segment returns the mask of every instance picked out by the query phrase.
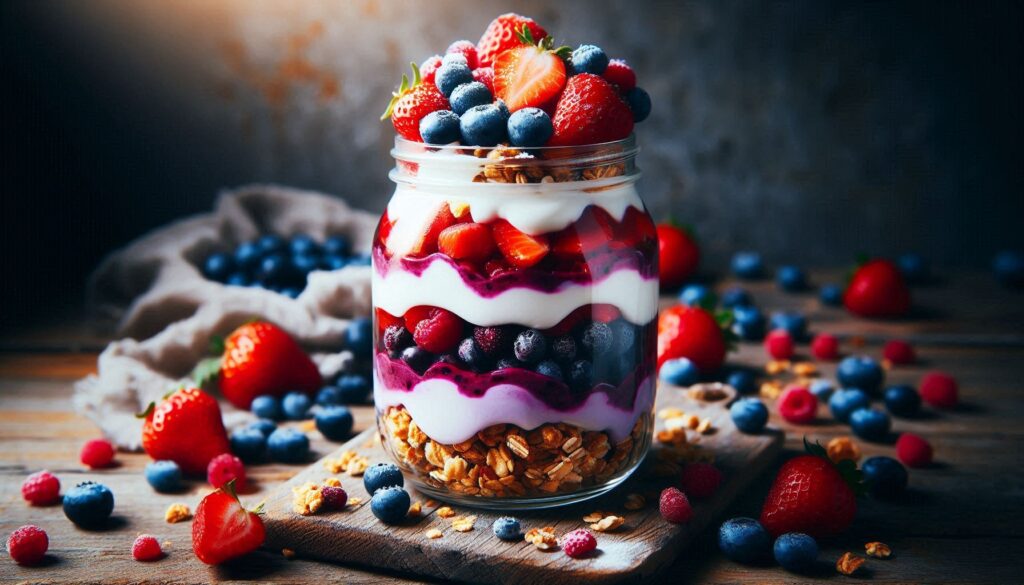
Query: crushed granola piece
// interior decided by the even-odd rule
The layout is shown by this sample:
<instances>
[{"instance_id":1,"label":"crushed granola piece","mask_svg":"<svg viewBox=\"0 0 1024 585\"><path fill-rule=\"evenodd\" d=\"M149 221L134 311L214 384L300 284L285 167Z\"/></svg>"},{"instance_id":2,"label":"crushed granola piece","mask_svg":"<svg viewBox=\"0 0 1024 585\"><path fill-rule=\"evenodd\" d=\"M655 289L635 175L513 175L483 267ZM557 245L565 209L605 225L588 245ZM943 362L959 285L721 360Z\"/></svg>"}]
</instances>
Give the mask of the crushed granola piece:
<instances>
[{"instance_id":1,"label":"crushed granola piece","mask_svg":"<svg viewBox=\"0 0 1024 585\"><path fill-rule=\"evenodd\" d=\"M609 515L590 525L591 529L598 532L605 532L612 531L620 527L624 524L625 520L622 516Z\"/></svg>"},{"instance_id":2,"label":"crushed granola piece","mask_svg":"<svg viewBox=\"0 0 1024 585\"><path fill-rule=\"evenodd\" d=\"M627 510L633 511L642 509L646 503L645 498L641 495L637 493L631 493L626 495L624 506Z\"/></svg>"},{"instance_id":3,"label":"crushed granola piece","mask_svg":"<svg viewBox=\"0 0 1024 585\"><path fill-rule=\"evenodd\" d=\"M310 432L316 430L315 421L313 420L303 421L300 425L300 429L305 432Z\"/></svg>"},{"instance_id":4,"label":"crushed granola piece","mask_svg":"<svg viewBox=\"0 0 1024 585\"><path fill-rule=\"evenodd\" d=\"M794 365L792 369L794 374L801 377L813 377L817 375L818 371L814 363L806 362L801 362Z\"/></svg>"},{"instance_id":5,"label":"crushed granola piece","mask_svg":"<svg viewBox=\"0 0 1024 585\"><path fill-rule=\"evenodd\" d=\"M540 550L545 551L552 550L557 547L557 539L554 532L554 527L547 526L542 528L535 528L531 529L525 534L524 539L532 544Z\"/></svg>"},{"instance_id":6,"label":"crushed granola piece","mask_svg":"<svg viewBox=\"0 0 1024 585\"><path fill-rule=\"evenodd\" d=\"M663 408L658 411L658 418L664 420L682 417L684 413L681 409L673 407L669 407L667 408Z\"/></svg>"},{"instance_id":7,"label":"crushed granola piece","mask_svg":"<svg viewBox=\"0 0 1024 585\"><path fill-rule=\"evenodd\" d=\"M165 512L165 521L168 523L176 523L189 520L193 517L188 506L182 503L172 503Z\"/></svg>"},{"instance_id":8,"label":"crushed granola piece","mask_svg":"<svg viewBox=\"0 0 1024 585\"><path fill-rule=\"evenodd\" d=\"M459 532L468 532L473 530L475 522L478 516L472 515L467 517L458 516L451 519L451 524L453 529Z\"/></svg>"},{"instance_id":9,"label":"crushed granola piece","mask_svg":"<svg viewBox=\"0 0 1024 585\"><path fill-rule=\"evenodd\" d=\"M583 517L583 521L587 523L592 523L597 522L605 517L609 515L609 514L603 511L595 511L590 513Z\"/></svg>"},{"instance_id":10,"label":"crushed granola piece","mask_svg":"<svg viewBox=\"0 0 1024 585\"><path fill-rule=\"evenodd\" d=\"M777 380L770 380L761 384L760 389L760 394L763 398L774 399L778 398L782 391L783 387L781 382Z\"/></svg>"},{"instance_id":11,"label":"crushed granola piece","mask_svg":"<svg viewBox=\"0 0 1024 585\"><path fill-rule=\"evenodd\" d=\"M866 562L866 559L849 552L845 552L837 561L836 566L837 571L844 575L851 575L858 571L862 565Z\"/></svg>"},{"instance_id":12,"label":"crushed granola piece","mask_svg":"<svg viewBox=\"0 0 1024 585\"><path fill-rule=\"evenodd\" d=\"M444 518L449 518L455 516L456 512L452 508L448 506L444 506L437 509L436 512L439 517Z\"/></svg>"},{"instance_id":13,"label":"crushed granola piece","mask_svg":"<svg viewBox=\"0 0 1024 585\"><path fill-rule=\"evenodd\" d=\"M311 515L320 510L323 504L323 495L319 485L312 482L308 482L300 486L293 487L293 510L300 515Z\"/></svg>"},{"instance_id":14,"label":"crushed granola piece","mask_svg":"<svg viewBox=\"0 0 1024 585\"><path fill-rule=\"evenodd\" d=\"M857 462L861 457L861 451L857 444L848 436L842 436L831 439L827 444L826 448L829 459L836 463L842 460L847 459Z\"/></svg>"},{"instance_id":15,"label":"crushed granola piece","mask_svg":"<svg viewBox=\"0 0 1024 585\"><path fill-rule=\"evenodd\" d=\"M712 422L710 418L705 418L700 420L699 424L697 426L694 430L701 435L710 433L713 429Z\"/></svg>"},{"instance_id":16,"label":"crushed granola piece","mask_svg":"<svg viewBox=\"0 0 1024 585\"><path fill-rule=\"evenodd\" d=\"M416 517L420 515L422 511L422 503L418 501L412 504L409 509L408 514L411 517Z\"/></svg>"},{"instance_id":17,"label":"crushed granola piece","mask_svg":"<svg viewBox=\"0 0 1024 585\"><path fill-rule=\"evenodd\" d=\"M891 557L891 548L887 545L881 542L870 542L865 544L865 548L866 552L869 556L881 559L887 559Z\"/></svg>"},{"instance_id":18,"label":"crushed granola piece","mask_svg":"<svg viewBox=\"0 0 1024 585\"><path fill-rule=\"evenodd\" d=\"M340 480L334 477L329 477L324 480L324 485L331 487L341 487L341 483Z\"/></svg>"},{"instance_id":19,"label":"crushed granola piece","mask_svg":"<svg viewBox=\"0 0 1024 585\"><path fill-rule=\"evenodd\" d=\"M431 528L425 532L425 536L429 539L437 539L442 537L443 535L442 531L436 528Z\"/></svg>"},{"instance_id":20,"label":"crushed granola piece","mask_svg":"<svg viewBox=\"0 0 1024 585\"><path fill-rule=\"evenodd\" d=\"M363 503L363 498L359 497L350 497L347 499L347 503L346 507L354 507L358 506Z\"/></svg>"},{"instance_id":21,"label":"crushed granola piece","mask_svg":"<svg viewBox=\"0 0 1024 585\"><path fill-rule=\"evenodd\" d=\"M353 477L358 477L362 475L369 466L369 460L365 457L357 456L347 463L347 473Z\"/></svg>"},{"instance_id":22,"label":"crushed granola piece","mask_svg":"<svg viewBox=\"0 0 1024 585\"><path fill-rule=\"evenodd\" d=\"M792 363L788 360L771 360L766 364L765 369L769 375L777 375L790 369Z\"/></svg>"},{"instance_id":23,"label":"crushed granola piece","mask_svg":"<svg viewBox=\"0 0 1024 585\"><path fill-rule=\"evenodd\" d=\"M296 557L296 553L292 549L286 548L282 548L282 554L286 560L292 560Z\"/></svg>"},{"instance_id":24,"label":"crushed granola piece","mask_svg":"<svg viewBox=\"0 0 1024 585\"><path fill-rule=\"evenodd\" d=\"M329 458L324 461L324 468L331 473L336 474L346 471L347 468L350 462L358 456L356 452L351 450L343 451L338 458Z\"/></svg>"},{"instance_id":25,"label":"crushed granola piece","mask_svg":"<svg viewBox=\"0 0 1024 585\"><path fill-rule=\"evenodd\" d=\"M509 450L518 457L522 459L527 459L530 454L529 444L523 436L516 434L510 434L506 439L506 444Z\"/></svg>"}]
</instances>

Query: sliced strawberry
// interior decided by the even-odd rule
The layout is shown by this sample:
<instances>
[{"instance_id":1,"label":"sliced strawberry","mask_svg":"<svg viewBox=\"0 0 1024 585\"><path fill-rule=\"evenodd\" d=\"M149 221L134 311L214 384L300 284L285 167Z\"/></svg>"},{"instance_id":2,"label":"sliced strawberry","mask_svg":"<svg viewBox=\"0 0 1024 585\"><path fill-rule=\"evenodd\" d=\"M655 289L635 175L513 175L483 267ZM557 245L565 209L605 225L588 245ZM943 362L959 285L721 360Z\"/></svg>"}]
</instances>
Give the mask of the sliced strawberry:
<instances>
[{"instance_id":1,"label":"sliced strawberry","mask_svg":"<svg viewBox=\"0 0 1024 585\"><path fill-rule=\"evenodd\" d=\"M541 107L556 97L562 90L566 83L566 71L563 59L556 54L542 47L526 45L500 53L494 60L494 92L497 97L503 100L512 112L527 107Z\"/></svg>"},{"instance_id":2,"label":"sliced strawberry","mask_svg":"<svg viewBox=\"0 0 1024 585\"><path fill-rule=\"evenodd\" d=\"M459 343L463 337L464 323L459 317L447 310L435 307L430 310L428 317L417 322L413 335L414 340L418 346L432 353L439 354L453 350Z\"/></svg>"},{"instance_id":3,"label":"sliced strawberry","mask_svg":"<svg viewBox=\"0 0 1024 585\"><path fill-rule=\"evenodd\" d=\"M576 223L577 230L581 244L582 253L588 254L608 244L614 240L616 222L604 208L596 206L590 206L584 212Z\"/></svg>"},{"instance_id":4,"label":"sliced strawberry","mask_svg":"<svg viewBox=\"0 0 1024 585\"><path fill-rule=\"evenodd\" d=\"M621 316L620 311L613 305L600 303L591 305L592 320L604 323L608 323L617 319Z\"/></svg>"},{"instance_id":5,"label":"sliced strawberry","mask_svg":"<svg viewBox=\"0 0 1024 585\"><path fill-rule=\"evenodd\" d=\"M618 87L619 91L624 94L636 86L636 75L632 69L624 60L618 59L612 59L602 75L606 80Z\"/></svg>"},{"instance_id":6,"label":"sliced strawberry","mask_svg":"<svg viewBox=\"0 0 1024 585\"><path fill-rule=\"evenodd\" d=\"M422 227L421 234L409 250L405 251L406 256L415 258L427 256L437 251L438 237L443 230L457 223L457 221L448 204L438 206L434 217ZM419 221L420 218L410 217L403 220L407 221Z\"/></svg>"},{"instance_id":7,"label":"sliced strawberry","mask_svg":"<svg viewBox=\"0 0 1024 585\"><path fill-rule=\"evenodd\" d=\"M492 67L480 67L472 71L472 73L474 80L483 83L493 94L494 90L494 71Z\"/></svg>"},{"instance_id":8,"label":"sliced strawberry","mask_svg":"<svg viewBox=\"0 0 1024 585\"><path fill-rule=\"evenodd\" d=\"M419 131L419 123L422 118L433 111L450 109L449 102L433 83L423 83L419 68L413 63L412 70L414 75L411 85L407 76L403 75L401 84L398 90L393 93L393 97L381 119L391 118L395 130L405 139L419 142L423 141Z\"/></svg>"},{"instance_id":9,"label":"sliced strawberry","mask_svg":"<svg viewBox=\"0 0 1024 585\"><path fill-rule=\"evenodd\" d=\"M429 317L434 307L424 305L420 305L408 309L404 316L405 326L410 333L414 333L419 322Z\"/></svg>"},{"instance_id":10,"label":"sliced strawberry","mask_svg":"<svg viewBox=\"0 0 1024 585\"><path fill-rule=\"evenodd\" d=\"M564 259L581 256L583 252L582 243L575 228L571 226L554 234L551 238L551 251L556 257Z\"/></svg>"},{"instance_id":11,"label":"sliced strawberry","mask_svg":"<svg viewBox=\"0 0 1024 585\"><path fill-rule=\"evenodd\" d=\"M438 236L438 247L440 252L456 260L467 260L475 262L482 262L488 259L495 251L495 243L490 229L486 225L478 223L465 223L451 226L443 230Z\"/></svg>"},{"instance_id":12,"label":"sliced strawberry","mask_svg":"<svg viewBox=\"0 0 1024 585\"><path fill-rule=\"evenodd\" d=\"M546 238L542 235L532 236L518 230L507 221L502 218L493 223L492 230L497 247L508 262L517 268L522 269L528 268L540 262L548 253L550 249Z\"/></svg>"},{"instance_id":13,"label":"sliced strawberry","mask_svg":"<svg viewBox=\"0 0 1024 585\"><path fill-rule=\"evenodd\" d=\"M250 553L261 546L265 539L265 528L261 517L262 505L254 511L245 510L235 494L233 483L229 483L225 488L219 489L203 498L196 509L192 529L192 541L194 553L203 563L214 565Z\"/></svg>"},{"instance_id":14,"label":"sliced strawberry","mask_svg":"<svg viewBox=\"0 0 1024 585\"><path fill-rule=\"evenodd\" d=\"M502 257L489 259L485 264L484 271L488 276L492 278L500 275L509 272L511 269L507 261Z\"/></svg>"},{"instance_id":15,"label":"sliced strawberry","mask_svg":"<svg viewBox=\"0 0 1024 585\"><path fill-rule=\"evenodd\" d=\"M393 226L393 223L388 216L387 210L385 210L378 224L376 233L374 238L376 243L387 248L387 240Z\"/></svg>"},{"instance_id":16,"label":"sliced strawberry","mask_svg":"<svg viewBox=\"0 0 1024 585\"><path fill-rule=\"evenodd\" d=\"M375 313L377 320L378 331L382 333L390 326L402 326L404 323L402 317L397 317L387 312L380 308L376 308Z\"/></svg>"},{"instance_id":17,"label":"sliced strawberry","mask_svg":"<svg viewBox=\"0 0 1024 585\"><path fill-rule=\"evenodd\" d=\"M589 73L584 73L570 77L557 103L552 120L555 132L547 145L552 146L573 146L593 144L620 140L629 136L633 128L633 114L613 86L603 78Z\"/></svg>"},{"instance_id":18,"label":"sliced strawberry","mask_svg":"<svg viewBox=\"0 0 1024 585\"><path fill-rule=\"evenodd\" d=\"M491 65L495 57L508 49L516 47L523 44L518 35L525 25L534 39L540 39L548 36L547 32L531 18L512 13L506 13L494 19L490 24L477 44L477 61L479 67L486 67Z\"/></svg>"},{"instance_id":19,"label":"sliced strawberry","mask_svg":"<svg viewBox=\"0 0 1024 585\"><path fill-rule=\"evenodd\" d=\"M617 239L628 247L636 247L646 242L653 243L657 241L657 234L655 225L649 215L644 211L635 207L630 206L626 211L617 231Z\"/></svg>"}]
</instances>

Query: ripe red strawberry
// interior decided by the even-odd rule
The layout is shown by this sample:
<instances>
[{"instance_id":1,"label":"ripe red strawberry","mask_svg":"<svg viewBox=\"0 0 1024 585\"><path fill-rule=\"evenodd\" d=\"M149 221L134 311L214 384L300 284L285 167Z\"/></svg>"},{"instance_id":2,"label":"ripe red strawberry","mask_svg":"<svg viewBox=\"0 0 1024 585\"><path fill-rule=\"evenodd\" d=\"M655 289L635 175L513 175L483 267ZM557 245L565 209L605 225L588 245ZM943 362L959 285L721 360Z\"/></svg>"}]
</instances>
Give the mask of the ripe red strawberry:
<instances>
[{"instance_id":1,"label":"ripe red strawberry","mask_svg":"<svg viewBox=\"0 0 1024 585\"><path fill-rule=\"evenodd\" d=\"M691 360L703 374L718 370L725 359L727 348L725 336L719 324L711 314L702 308L678 305L664 310L660 313L658 321L658 368L669 359L685 357Z\"/></svg>"},{"instance_id":2,"label":"ripe red strawberry","mask_svg":"<svg viewBox=\"0 0 1024 585\"><path fill-rule=\"evenodd\" d=\"M612 59L602 75L606 80L618 87L620 92L624 94L636 86L636 75L632 69L624 60L618 59Z\"/></svg>"},{"instance_id":3,"label":"ripe red strawberry","mask_svg":"<svg viewBox=\"0 0 1024 585\"><path fill-rule=\"evenodd\" d=\"M909 289L902 274L896 265L887 260L873 260L864 264L857 269L844 294L843 301L848 311L861 316L885 318L905 315L909 311L911 302Z\"/></svg>"},{"instance_id":4,"label":"ripe red strawberry","mask_svg":"<svg viewBox=\"0 0 1024 585\"><path fill-rule=\"evenodd\" d=\"M660 245L656 228L650 216L644 211L631 206L626 211L617 231L617 238L628 247L636 247L652 242L656 242Z\"/></svg>"},{"instance_id":5,"label":"ripe red strawberry","mask_svg":"<svg viewBox=\"0 0 1024 585\"><path fill-rule=\"evenodd\" d=\"M768 494L761 513L760 522L773 537L790 532L801 532L817 538L827 538L844 532L851 524L856 514L856 497L862 489L860 482L861 474L853 460L845 459L835 464L829 460L824 448L818 444L810 445L805 439L805 446L809 454L797 457L786 462L779 471Z\"/></svg>"},{"instance_id":6,"label":"ripe red strawberry","mask_svg":"<svg viewBox=\"0 0 1024 585\"><path fill-rule=\"evenodd\" d=\"M416 328L420 321L427 319L435 308L430 306L420 305L409 308L403 317L406 328L410 333L414 333Z\"/></svg>"},{"instance_id":7,"label":"ripe red strawberry","mask_svg":"<svg viewBox=\"0 0 1024 585\"><path fill-rule=\"evenodd\" d=\"M437 69L442 65L442 57L439 55L434 55L423 62L419 67L422 83L429 84L434 84L435 76Z\"/></svg>"},{"instance_id":8,"label":"ripe red strawberry","mask_svg":"<svg viewBox=\"0 0 1024 585\"><path fill-rule=\"evenodd\" d=\"M534 45L532 37L523 38L524 45L506 51L496 56L493 63L494 75L494 95L503 100L512 112L527 107L542 107L555 99L565 86L567 75L563 58L559 55L565 51L561 48L553 51L550 48L550 38L542 40L539 45Z\"/></svg>"},{"instance_id":9,"label":"ripe red strawberry","mask_svg":"<svg viewBox=\"0 0 1024 585\"><path fill-rule=\"evenodd\" d=\"M153 460L171 460L177 463L185 473L194 474L205 472L208 462L218 455L230 451L229 441L222 421L220 407L213 397L196 388L182 388L171 394L158 405L151 404L144 414L145 420L142 433L142 447Z\"/></svg>"},{"instance_id":10,"label":"ripe red strawberry","mask_svg":"<svg viewBox=\"0 0 1024 585\"><path fill-rule=\"evenodd\" d=\"M496 57L507 50L519 46L522 42L517 33L521 32L525 24L533 39L541 39L548 36L547 32L531 18L512 13L508 13L497 17L490 24L477 44L477 62L480 67L490 66Z\"/></svg>"},{"instance_id":11,"label":"ripe red strawberry","mask_svg":"<svg viewBox=\"0 0 1024 585\"><path fill-rule=\"evenodd\" d=\"M518 230L507 221L503 219L499 219L492 224L492 232L498 248L507 261L517 268L522 269L528 268L540 262L548 253L550 249L546 237L542 235L532 236Z\"/></svg>"},{"instance_id":12,"label":"ripe red strawberry","mask_svg":"<svg viewBox=\"0 0 1024 585\"><path fill-rule=\"evenodd\" d=\"M449 102L433 83L423 83L419 68L413 63L413 80L411 85L407 75L403 75L399 89L394 93L388 107L380 119L384 120L390 117L395 130L405 139L419 142L423 141L419 131L419 123L422 118L433 111L450 109Z\"/></svg>"},{"instance_id":13,"label":"ripe red strawberry","mask_svg":"<svg viewBox=\"0 0 1024 585\"><path fill-rule=\"evenodd\" d=\"M417 345L430 352L438 354L447 352L455 348L463 338L463 321L453 313L444 309L433 307L426 318L419 320L415 326L413 333L413 337Z\"/></svg>"},{"instance_id":14,"label":"ripe red strawberry","mask_svg":"<svg viewBox=\"0 0 1024 585\"><path fill-rule=\"evenodd\" d=\"M248 409L254 397L267 394L279 396L291 391L316 392L323 384L318 368L286 331L268 322L254 322L243 325L230 334L226 340L219 378L219 386L223 395L238 408Z\"/></svg>"},{"instance_id":15,"label":"ripe red strawberry","mask_svg":"<svg viewBox=\"0 0 1024 585\"><path fill-rule=\"evenodd\" d=\"M206 496L199 504L195 513L192 529L193 549L196 555L203 563L214 565L244 555L257 549L265 541L265 528L261 518L262 506L253 511L246 510L236 496L233 483L229 482L226 486Z\"/></svg>"},{"instance_id":16,"label":"ripe red strawberry","mask_svg":"<svg viewBox=\"0 0 1024 585\"><path fill-rule=\"evenodd\" d=\"M663 290L672 289L680 286L696 272L700 259L700 250L694 238L686 230L671 224L659 224L656 229L658 238L659 252L659 268L660 286Z\"/></svg>"},{"instance_id":17,"label":"ripe red strawberry","mask_svg":"<svg viewBox=\"0 0 1024 585\"><path fill-rule=\"evenodd\" d=\"M552 239L552 252L558 257L563 258L575 256L588 255L597 250L608 245L615 240L616 222L603 208L590 206L586 209L578 220L569 227L557 233Z\"/></svg>"},{"instance_id":18,"label":"ripe red strawberry","mask_svg":"<svg viewBox=\"0 0 1024 585\"><path fill-rule=\"evenodd\" d=\"M403 326L404 322L402 318L394 316L378 307L375 310L378 330L382 333L389 327L394 325Z\"/></svg>"},{"instance_id":19,"label":"ripe red strawberry","mask_svg":"<svg viewBox=\"0 0 1024 585\"><path fill-rule=\"evenodd\" d=\"M476 45L467 40L460 40L452 43L446 50L446 54L460 54L464 56L470 69L476 69L478 66L478 58Z\"/></svg>"},{"instance_id":20,"label":"ripe red strawberry","mask_svg":"<svg viewBox=\"0 0 1024 585\"><path fill-rule=\"evenodd\" d=\"M632 112L611 84L599 76L587 73L583 73L569 78L557 102L552 119L554 131L548 145L553 146L572 146L594 144L619 140L628 137L632 131L634 123Z\"/></svg>"},{"instance_id":21,"label":"ripe red strawberry","mask_svg":"<svg viewBox=\"0 0 1024 585\"><path fill-rule=\"evenodd\" d=\"M387 243L388 251L394 255L407 256L416 258L428 256L438 250L438 241L440 233L447 228L457 223L456 217L452 214L450 206L445 202L441 202L433 211L433 215L428 215L429 211L421 216L406 216L399 219L393 227Z\"/></svg>"},{"instance_id":22,"label":"ripe red strawberry","mask_svg":"<svg viewBox=\"0 0 1024 585\"><path fill-rule=\"evenodd\" d=\"M456 260L468 260L474 262L482 262L490 257L495 251L495 244L490 228L484 224L476 223L465 223L450 226L441 231L438 237L438 247L440 252Z\"/></svg>"},{"instance_id":23,"label":"ripe red strawberry","mask_svg":"<svg viewBox=\"0 0 1024 585\"><path fill-rule=\"evenodd\" d=\"M494 71L492 67L480 67L472 71L473 79L483 84L491 91L493 96L494 90Z\"/></svg>"}]
</instances>

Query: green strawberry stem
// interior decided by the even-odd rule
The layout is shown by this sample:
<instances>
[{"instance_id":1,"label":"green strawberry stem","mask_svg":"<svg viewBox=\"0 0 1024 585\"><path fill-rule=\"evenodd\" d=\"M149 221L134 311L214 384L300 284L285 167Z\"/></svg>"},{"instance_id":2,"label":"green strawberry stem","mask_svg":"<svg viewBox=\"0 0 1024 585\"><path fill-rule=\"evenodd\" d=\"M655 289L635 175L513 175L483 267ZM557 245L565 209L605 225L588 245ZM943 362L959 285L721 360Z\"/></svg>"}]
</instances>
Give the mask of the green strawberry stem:
<instances>
[{"instance_id":1,"label":"green strawberry stem","mask_svg":"<svg viewBox=\"0 0 1024 585\"><path fill-rule=\"evenodd\" d=\"M220 489L222 491L230 496L238 502L245 509L241 503L237 493L235 484L236 480L233 478L224 484ZM256 508L246 511L259 515L265 514L265 499L258 504Z\"/></svg>"},{"instance_id":2,"label":"green strawberry stem","mask_svg":"<svg viewBox=\"0 0 1024 585\"><path fill-rule=\"evenodd\" d=\"M551 52L562 59L567 61L571 55L572 49L568 46L564 45L554 49L554 39L550 35L546 36L539 40L534 39L531 31L525 22L519 31L515 34L522 44L530 46L534 46L543 51Z\"/></svg>"},{"instance_id":3,"label":"green strawberry stem","mask_svg":"<svg viewBox=\"0 0 1024 585\"><path fill-rule=\"evenodd\" d=\"M863 481L863 474L857 467L856 463L852 460L848 459L844 459L835 464L827 454L827 450L816 441L813 445L809 443L805 435L803 441L804 447L808 454L822 458L832 463L844 481L857 496L865 495L866 491L866 487Z\"/></svg>"},{"instance_id":4,"label":"green strawberry stem","mask_svg":"<svg viewBox=\"0 0 1024 585\"><path fill-rule=\"evenodd\" d=\"M413 80L410 86L408 75L403 74L401 83L397 91L392 92L392 97L387 108L380 118L383 121L390 118L394 108L398 101L407 93L417 86L421 84L422 80L418 65L414 62L410 63L413 74Z\"/></svg>"},{"instance_id":5,"label":"green strawberry stem","mask_svg":"<svg viewBox=\"0 0 1024 585\"><path fill-rule=\"evenodd\" d=\"M143 412L137 413L134 416L139 419L144 419L148 418L150 414L154 411L155 407L155 402L150 402L147 407Z\"/></svg>"}]
</instances>

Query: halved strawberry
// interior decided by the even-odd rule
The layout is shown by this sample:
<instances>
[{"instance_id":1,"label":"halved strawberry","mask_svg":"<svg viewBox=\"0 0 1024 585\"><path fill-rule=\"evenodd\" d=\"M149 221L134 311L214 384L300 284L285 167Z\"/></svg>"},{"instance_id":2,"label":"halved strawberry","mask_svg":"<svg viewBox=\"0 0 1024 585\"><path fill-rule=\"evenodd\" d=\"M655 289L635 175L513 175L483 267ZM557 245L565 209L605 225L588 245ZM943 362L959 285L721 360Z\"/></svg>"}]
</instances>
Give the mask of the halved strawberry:
<instances>
[{"instance_id":1,"label":"halved strawberry","mask_svg":"<svg viewBox=\"0 0 1024 585\"><path fill-rule=\"evenodd\" d=\"M490 66L497 55L511 48L518 47L522 43L517 34L526 26L534 39L540 39L548 36L546 31L532 19L513 13L507 13L494 18L477 44L477 62L479 67L485 67Z\"/></svg>"},{"instance_id":2,"label":"halved strawberry","mask_svg":"<svg viewBox=\"0 0 1024 585\"><path fill-rule=\"evenodd\" d=\"M548 146L573 146L593 144L620 140L629 136L632 131L634 123L632 112L613 86L603 78L589 73L584 73L570 77L558 100L552 120L554 132Z\"/></svg>"},{"instance_id":3,"label":"halved strawberry","mask_svg":"<svg viewBox=\"0 0 1024 585\"><path fill-rule=\"evenodd\" d=\"M552 237L552 251L558 258L564 258L588 254L613 242L615 238L616 222L603 208L591 206L584 211L580 218L569 227L559 232Z\"/></svg>"},{"instance_id":4,"label":"halved strawberry","mask_svg":"<svg viewBox=\"0 0 1024 585\"><path fill-rule=\"evenodd\" d=\"M412 307L406 311L404 318L405 326L410 333L414 333L416 328L420 321L427 319L430 315L434 307L422 305Z\"/></svg>"},{"instance_id":5,"label":"halved strawberry","mask_svg":"<svg viewBox=\"0 0 1024 585\"><path fill-rule=\"evenodd\" d=\"M542 235L532 236L517 229L504 219L499 219L493 223L492 228L493 236L499 250L509 263L520 269L528 268L540 262L548 253L550 249L547 238Z\"/></svg>"},{"instance_id":6,"label":"halved strawberry","mask_svg":"<svg viewBox=\"0 0 1024 585\"><path fill-rule=\"evenodd\" d=\"M555 98L566 84L566 71L563 56L568 51L567 47L551 49L551 38L547 37L534 44L528 28L524 27L520 33L523 46L507 50L494 58L494 92L497 97L503 100L512 112L527 107L541 107Z\"/></svg>"},{"instance_id":7,"label":"halved strawberry","mask_svg":"<svg viewBox=\"0 0 1024 585\"><path fill-rule=\"evenodd\" d=\"M382 121L390 117L395 129L404 139L423 142L419 129L419 123L422 118L433 111L450 109L449 102L433 83L423 83L419 67L412 63L413 79L411 86L407 75L403 75L400 87L393 95L387 109L381 117Z\"/></svg>"},{"instance_id":8,"label":"halved strawberry","mask_svg":"<svg viewBox=\"0 0 1024 585\"><path fill-rule=\"evenodd\" d=\"M265 528L261 518L262 504L255 511L248 511L242 506L235 493L233 482L229 482L224 488L219 489L203 498L196 509L192 529L192 541L194 553L203 563L214 565L250 553L261 546L265 539Z\"/></svg>"},{"instance_id":9,"label":"halved strawberry","mask_svg":"<svg viewBox=\"0 0 1024 585\"><path fill-rule=\"evenodd\" d=\"M375 310L377 321L378 332L382 333L389 327L394 325L401 326L404 324L402 317L397 317L378 307Z\"/></svg>"},{"instance_id":10,"label":"halved strawberry","mask_svg":"<svg viewBox=\"0 0 1024 585\"><path fill-rule=\"evenodd\" d=\"M388 253L396 256L417 258L426 256L437 251L437 242L440 232L458 221L452 213L449 205L445 202L434 204L429 203L416 211L420 213L408 213L397 219L389 232L385 245Z\"/></svg>"},{"instance_id":11,"label":"halved strawberry","mask_svg":"<svg viewBox=\"0 0 1024 585\"><path fill-rule=\"evenodd\" d=\"M478 223L465 223L451 226L443 230L438 237L438 247L440 252L456 260L467 260L475 262L481 262L489 258L495 252L495 243L490 229L486 225Z\"/></svg>"}]
</instances>

